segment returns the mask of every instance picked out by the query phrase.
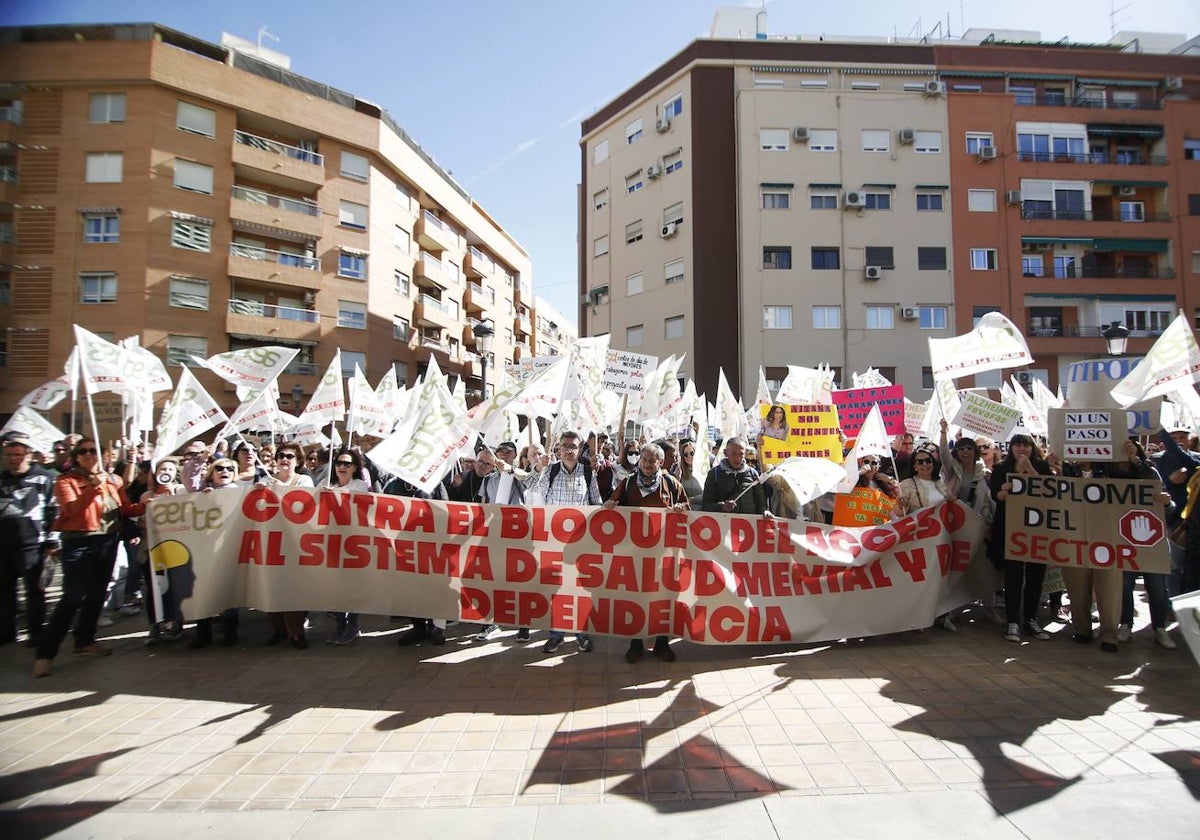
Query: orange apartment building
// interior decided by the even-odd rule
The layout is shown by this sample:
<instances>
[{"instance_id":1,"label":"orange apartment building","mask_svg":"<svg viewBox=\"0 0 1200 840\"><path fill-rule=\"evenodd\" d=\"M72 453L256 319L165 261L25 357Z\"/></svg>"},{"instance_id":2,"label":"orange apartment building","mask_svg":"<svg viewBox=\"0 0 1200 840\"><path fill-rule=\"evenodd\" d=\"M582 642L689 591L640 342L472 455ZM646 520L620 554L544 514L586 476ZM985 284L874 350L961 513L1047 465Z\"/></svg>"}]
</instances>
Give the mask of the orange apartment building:
<instances>
[{"instance_id":1,"label":"orange apartment building","mask_svg":"<svg viewBox=\"0 0 1200 840\"><path fill-rule=\"evenodd\" d=\"M110 339L134 336L173 366L191 355L204 356L247 347L285 344L301 351L279 382L284 410L300 408L339 348L347 376L359 365L374 384L393 366L401 381L411 382L432 360L479 392L483 372L473 327L489 320L496 333L486 372L493 387L504 362L532 355L536 344L530 259L522 247L381 108L265 60L154 24L0 28L0 349L0 416L7 416L26 392L59 375L73 345L73 322ZM203 383L227 410L238 402L230 386L199 369Z\"/></svg>"}]
</instances>

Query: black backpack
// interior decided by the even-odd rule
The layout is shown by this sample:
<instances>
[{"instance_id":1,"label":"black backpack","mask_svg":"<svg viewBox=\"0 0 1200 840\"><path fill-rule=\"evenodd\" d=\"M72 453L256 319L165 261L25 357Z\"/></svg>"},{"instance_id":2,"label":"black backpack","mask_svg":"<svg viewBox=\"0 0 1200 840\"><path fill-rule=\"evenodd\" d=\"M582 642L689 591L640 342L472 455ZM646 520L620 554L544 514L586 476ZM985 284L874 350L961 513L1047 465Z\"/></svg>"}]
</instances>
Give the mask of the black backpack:
<instances>
[{"instance_id":1,"label":"black backpack","mask_svg":"<svg viewBox=\"0 0 1200 840\"><path fill-rule=\"evenodd\" d=\"M589 497L586 504L602 504L604 500L603 498L597 501L592 501L590 497L590 490L592 482L593 472L590 464L581 460L580 459L579 464L583 468L584 472L585 483L588 489ZM548 486L552 487L555 480L561 469L561 462L557 461L549 466L549 473Z\"/></svg>"}]
</instances>

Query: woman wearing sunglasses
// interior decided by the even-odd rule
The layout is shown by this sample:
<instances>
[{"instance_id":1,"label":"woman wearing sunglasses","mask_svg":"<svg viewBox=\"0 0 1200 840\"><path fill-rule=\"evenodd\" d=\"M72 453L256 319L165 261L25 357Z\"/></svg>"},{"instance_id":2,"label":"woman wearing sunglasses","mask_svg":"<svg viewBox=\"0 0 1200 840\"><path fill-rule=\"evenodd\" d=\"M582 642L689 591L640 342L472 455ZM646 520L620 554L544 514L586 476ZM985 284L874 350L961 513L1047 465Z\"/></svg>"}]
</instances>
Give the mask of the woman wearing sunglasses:
<instances>
[{"instance_id":1,"label":"woman wearing sunglasses","mask_svg":"<svg viewBox=\"0 0 1200 840\"><path fill-rule=\"evenodd\" d=\"M369 492L371 487L360 477L362 470L362 461L357 452L349 448L342 448L336 452L333 461L333 472L329 487L336 492L348 492L352 491ZM333 636L328 639L327 643L337 645L346 645L355 641L360 636L359 614L351 612L337 612L332 614L337 622L337 630Z\"/></svg>"},{"instance_id":2,"label":"woman wearing sunglasses","mask_svg":"<svg viewBox=\"0 0 1200 840\"><path fill-rule=\"evenodd\" d=\"M52 527L60 533L61 546L60 561L63 574L63 592L51 618L37 640L33 677L45 677L51 673L53 660L77 613L74 654L80 656L108 656L112 651L94 640L97 623L115 563L121 518L144 514L144 505L130 503L120 478L101 470L99 448L94 440L82 438L72 448L73 467L56 478L54 492L60 511Z\"/></svg>"},{"instance_id":3,"label":"woman wearing sunglasses","mask_svg":"<svg viewBox=\"0 0 1200 840\"><path fill-rule=\"evenodd\" d=\"M314 487L313 481L309 476L300 474L296 470L303 456L302 451L298 445L291 443L283 443L276 448L275 474L267 477L264 483L272 486L295 487ZM297 649L306 649L308 645L304 627L306 618L305 610L270 613L274 632L267 641L266 645L275 645L287 639Z\"/></svg>"},{"instance_id":4,"label":"woman wearing sunglasses","mask_svg":"<svg viewBox=\"0 0 1200 840\"><path fill-rule=\"evenodd\" d=\"M938 504L952 497L945 483L940 477L940 467L927 447L915 451L911 462L914 475L899 483L899 501L896 512L902 516L912 513L920 509ZM958 627L953 623L950 613L938 615L934 625L949 632L956 632Z\"/></svg>"}]
</instances>

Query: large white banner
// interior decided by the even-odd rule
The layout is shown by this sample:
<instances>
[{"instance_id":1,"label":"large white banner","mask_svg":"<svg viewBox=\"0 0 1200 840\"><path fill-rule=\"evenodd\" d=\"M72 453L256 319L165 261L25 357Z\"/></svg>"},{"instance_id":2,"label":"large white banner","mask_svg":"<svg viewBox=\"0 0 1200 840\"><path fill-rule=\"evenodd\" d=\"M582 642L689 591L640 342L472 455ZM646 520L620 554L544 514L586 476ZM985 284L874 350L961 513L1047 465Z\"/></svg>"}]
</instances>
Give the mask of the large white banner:
<instances>
[{"instance_id":1,"label":"large white banner","mask_svg":"<svg viewBox=\"0 0 1200 840\"><path fill-rule=\"evenodd\" d=\"M877 635L929 626L937 615L973 599L971 568L988 566L980 551L985 529L982 518L956 500L921 510L900 520L868 528L839 528L791 520L637 508L589 508L508 506L439 502L366 493L259 486L243 490L160 498L150 501L147 516L152 557L160 567L190 566L185 615L205 616L234 605L272 611L319 609L423 616L632 637L669 634L704 643L792 643Z\"/></svg>"},{"instance_id":2,"label":"large white banner","mask_svg":"<svg viewBox=\"0 0 1200 840\"><path fill-rule=\"evenodd\" d=\"M1034 361L1022 334L1011 321L999 312L991 312L982 316L974 329L963 335L945 339L928 338L933 376L936 380L953 379L985 371L1022 366Z\"/></svg>"}]
</instances>

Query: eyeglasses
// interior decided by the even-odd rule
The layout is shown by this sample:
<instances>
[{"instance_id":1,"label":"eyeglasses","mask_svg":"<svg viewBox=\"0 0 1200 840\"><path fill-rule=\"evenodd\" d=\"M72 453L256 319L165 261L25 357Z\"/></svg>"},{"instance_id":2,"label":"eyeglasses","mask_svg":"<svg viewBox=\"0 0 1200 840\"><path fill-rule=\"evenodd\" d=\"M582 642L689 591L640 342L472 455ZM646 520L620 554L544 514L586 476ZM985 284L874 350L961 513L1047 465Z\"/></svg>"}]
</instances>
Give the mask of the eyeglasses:
<instances>
[{"instance_id":1,"label":"eyeglasses","mask_svg":"<svg viewBox=\"0 0 1200 840\"><path fill-rule=\"evenodd\" d=\"M236 467L229 465L219 465L213 467L213 472L227 472L232 473L236 471Z\"/></svg>"},{"instance_id":2,"label":"eyeglasses","mask_svg":"<svg viewBox=\"0 0 1200 840\"><path fill-rule=\"evenodd\" d=\"M985 444L978 447L982 450L990 450L994 447L990 444Z\"/></svg>"},{"instance_id":3,"label":"eyeglasses","mask_svg":"<svg viewBox=\"0 0 1200 840\"><path fill-rule=\"evenodd\" d=\"M924 464L933 464L933 460L929 458L917 458L913 460L913 463L917 465Z\"/></svg>"},{"instance_id":4,"label":"eyeglasses","mask_svg":"<svg viewBox=\"0 0 1200 840\"><path fill-rule=\"evenodd\" d=\"M346 461L340 460L335 462L336 467L353 467L355 462L351 461Z\"/></svg>"},{"instance_id":5,"label":"eyeglasses","mask_svg":"<svg viewBox=\"0 0 1200 840\"><path fill-rule=\"evenodd\" d=\"M99 451L95 448L84 448L75 450L74 455L96 455Z\"/></svg>"},{"instance_id":6,"label":"eyeglasses","mask_svg":"<svg viewBox=\"0 0 1200 840\"><path fill-rule=\"evenodd\" d=\"M862 463L866 466L878 466L880 462L877 460L868 459Z\"/></svg>"},{"instance_id":7,"label":"eyeglasses","mask_svg":"<svg viewBox=\"0 0 1200 840\"><path fill-rule=\"evenodd\" d=\"M276 460L296 460L296 454L291 452L284 452L286 453L281 453L275 456Z\"/></svg>"}]
</instances>

